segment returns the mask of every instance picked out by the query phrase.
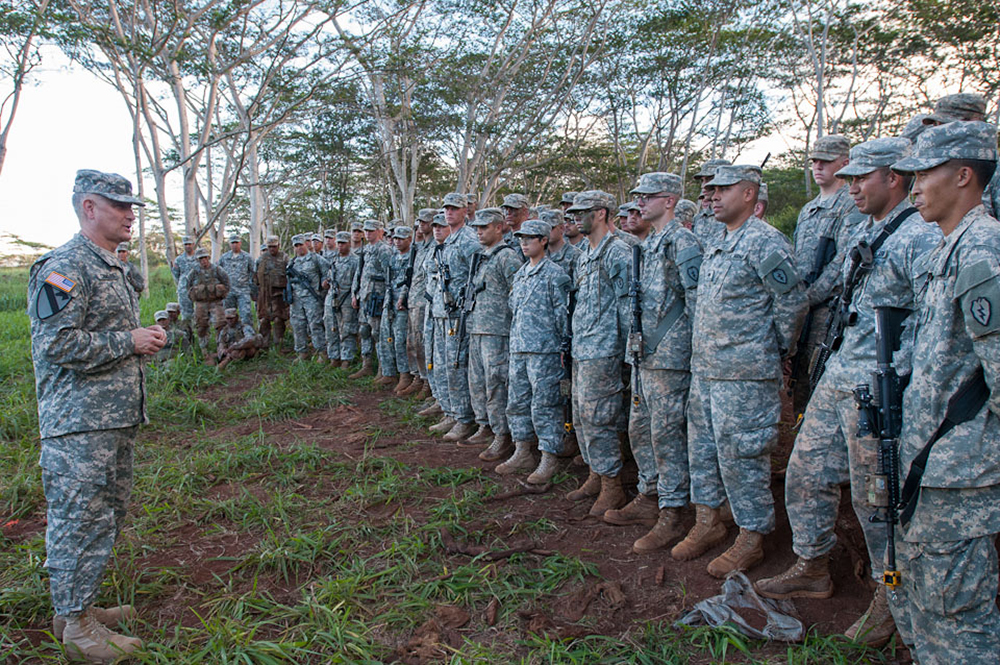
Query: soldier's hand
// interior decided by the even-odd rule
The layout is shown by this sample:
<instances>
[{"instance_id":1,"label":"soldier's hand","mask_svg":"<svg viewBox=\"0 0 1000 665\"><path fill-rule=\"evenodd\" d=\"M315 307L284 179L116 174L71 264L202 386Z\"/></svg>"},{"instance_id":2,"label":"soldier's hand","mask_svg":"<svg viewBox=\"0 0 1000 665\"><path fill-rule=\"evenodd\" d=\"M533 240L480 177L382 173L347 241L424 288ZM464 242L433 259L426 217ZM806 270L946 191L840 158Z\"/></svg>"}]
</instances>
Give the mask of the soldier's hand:
<instances>
[{"instance_id":1,"label":"soldier's hand","mask_svg":"<svg viewBox=\"0 0 1000 665\"><path fill-rule=\"evenodd\" d=\"M359 303L357 298L356 297L352 297L352 306L355 310L359 308Z\"/></svg>"},{"instance_id":2,"label":"soldier's hand","mask_svg":"<svg viewBox=\"0 0 1000 665\"><path fill-rule=\"evenodd\" d=\"M131 335L134 343L135 353L139 355L151 355L162 349L166 342L166 332L160 325L153 325L143 328L138 328L131 331Z\"/></svg>"},{"instance_id":3,"label":"soldier's hand","mask_svg":"<svg viewBox=\"0 0 1000 665\"><path fill-rule=\"evenodd\" d=\"M400 297L397 301L396 305L396 309L401 311L404 310L403 301L402 297Z\"/></svg>"},{"instance_id":4,"label":"soldier's hand","mask_svg":"<svg viewBox=\"0 0 1000 665\"><path fill-rule=\"evenodd\" d=\"M321 284L322 288L327 290L330 286L330 281L328 280L323 280Z\"/></svg>"}]
</instances>

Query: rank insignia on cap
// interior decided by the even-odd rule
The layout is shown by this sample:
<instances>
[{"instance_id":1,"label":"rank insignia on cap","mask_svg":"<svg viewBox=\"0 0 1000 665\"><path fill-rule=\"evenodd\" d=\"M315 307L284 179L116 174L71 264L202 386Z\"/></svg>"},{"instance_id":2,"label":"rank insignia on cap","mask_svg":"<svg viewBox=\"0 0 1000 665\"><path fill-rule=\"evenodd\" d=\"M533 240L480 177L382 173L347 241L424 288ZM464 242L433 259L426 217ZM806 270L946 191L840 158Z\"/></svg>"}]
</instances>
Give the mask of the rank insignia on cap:
<instances>
[{"instance_id":1,"label":"rank insignia on cap","mask_svg":"<svg viewBox=\"0 0 1000 665\"><path fill-rule=\"evenodd\" d=\"M47 319L64 309L72 299L70 291L75 287L76 283L63 275L53 271L48 276L42 284L37 294L35 302L35 313L40 320Z\"/></svg>"},{"instance_id":2,"label":"rank insignia on cap","mask_svg":"<svg viewBox=\"0 0 1000 665\"><path fill-rule=\"evenodd\" d=\"M45 282L59 289L68 294L76 285L74 281L59 273L54 271L53 271L46 277Z\"/></svg>"}]
</instances>

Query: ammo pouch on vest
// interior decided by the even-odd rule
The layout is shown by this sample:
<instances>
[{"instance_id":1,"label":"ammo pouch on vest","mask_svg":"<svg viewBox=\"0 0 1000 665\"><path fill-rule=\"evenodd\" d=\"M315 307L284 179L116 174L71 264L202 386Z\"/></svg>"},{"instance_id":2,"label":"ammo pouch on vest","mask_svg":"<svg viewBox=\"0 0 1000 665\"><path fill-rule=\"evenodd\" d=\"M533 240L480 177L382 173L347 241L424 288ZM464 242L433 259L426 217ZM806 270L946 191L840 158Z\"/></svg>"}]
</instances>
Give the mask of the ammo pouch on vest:
<instances>
[{"instance_id":1,"label":"ammo pouch on vest","mask_svg":"<svg viewBox=\"0 0 1000 665\"><path fill-rule=\"evenodd\" d=\"M193 285L189 290L189 296L192 301L205 301L209 300L209 286L202 284Z\"/></svg>"}]
</instances>

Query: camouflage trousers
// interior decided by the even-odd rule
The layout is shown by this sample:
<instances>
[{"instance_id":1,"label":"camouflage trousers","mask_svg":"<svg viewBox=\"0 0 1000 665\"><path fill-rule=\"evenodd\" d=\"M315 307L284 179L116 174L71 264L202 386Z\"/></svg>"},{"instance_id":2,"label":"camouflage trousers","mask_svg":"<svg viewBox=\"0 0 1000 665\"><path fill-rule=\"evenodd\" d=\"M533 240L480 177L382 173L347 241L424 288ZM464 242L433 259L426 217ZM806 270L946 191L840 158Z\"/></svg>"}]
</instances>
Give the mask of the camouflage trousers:
<instances>
[{"instance_id":1,"label":"camouflage trousers","mask_svg":"<svg viewBox=\"0 0 1000 665\"><path fill-rule=\"evenodd\" d=\"M191 319L194 315L194 305L188 294L186 289L177 288L177 294L178 302L181 309L181 316L186 319Z\"/></svg>"},{"instance_id":2,"label":"camouflage trousers","mask_svg":"<svg viewBox=\"0 0 1000 665\"><path fill-rule=\"evenodd\" d=\"M225 321L223 303L220 299L215 301L198 301L194 303L194 321L196 332L200 346L203 351L207 349L208 343L209 328L210 326L218 330L224 325Z\"/></svg>"},{"instance_id":3,"label":"camouflage trousers","mask_svg":"<svg viewBox=\"0 0 1000 665\"><path fill-rule=\"evenodd\" d=\"M505 434L510 432L507 415L508 402L509 338L505 335L469 334L469 345L468 375L470 398L476 424L489 426L495 434Z\"/></svg>"},{"instance_id":4,"label":"camouflage trousers","mask_svg":"<svg viewBox=\"0 0 1000 665\"><path fill-rule=\"evenodd\" d=\"M582 457L592 471L602 476L615 477L620 473L623 464L617 433L623 405L622 362L618 356L587 360L573 360L572 398L573 402L574 423Z\"/></svg>"},{"instance_id":5,"label":"camouflage trousers","mask_svg":"<svg viewBox=\"0 0 1000 665\"><path fill-rule=\"evenodd\" d=\"M428 304L424 309L423 342L425 362L424 366L427 373L425 377L430 387L434 399L440 401L440 386L438 382L437 368L434 365L434 319L430 314Z\"/></svg>"},{"instance_id":6,"label":"camouflage trousers","mask_svg":"<svg viewBox=\"0 0 1000 665\"><path fill-rule=\"evenodd\" d=\"M877 442L872 438L857 438L858 413L852 393L835 389L825 378L820 380L807 408L788 463L785 485L785 502L793 537L793 550L799 556L810 560L830 552L836 543L835 530L842 486L849 483L853 508L865 537L874 579L881 579L881 574L875 570L883 559L886 546L885 525L870 523L868 517L876 510L868 503L865 476L877 471Z\"/></svg>"},{"instance_id":7,"label":"camouflage trousers","mask_svg":"<svg viewBox=\"0 0 1000 665\"><path fill-rule=\"evenodd\" d=\"M296 353L307 353L311 341L313 348L317 351L325 353L327 348L323 317L323 311L319 302L310 294L300 294L296 292L290 311L290 322L292 327L294 343L294 349Z\"/></svg>"},{"instance_id":8,"label":"camouflage trousers","mask_svg":"<svg viewBox=\"0 0 1000 665\"><path fill-rule=\"evenodd\" d=\"M338 307L332 288L326 296L324 304L324 322L328 357L333 360L340 360L353 361L357 353L356 335L358 331L357 312L352 306L349 297L343 295Z\"/></svg>"},{"instance_id":9,"label":"camouflage trousers","mask_svg":"<svg viewBox=\"0 0 1000 665\"><path fill-rule=\"evenodd\" d=\"M42 481L47 504L46 559L45 566L49 572L51 597L55 615L75 617L94 603L115 542L123 526L132 487L133 442L139 427L131 427L76 433L42 440Z\"/></svg>"},{"instance_id":10,"label":"camouflage trousers","mask_svg":"<svg viewBox=\"0 0 1000 665\"><path fill-rule=\"evenodd\" d=\"M433 317L433 369L437 391L436 396L445 414L460 422L472 424L474 419L468 385L468 349L466 345L460 345L458 335L448 335L457 323L455 319Z\"/></svg>"},{"instance_id":11,"label":"camouflage trousers","mask_svg":"<svg viewBox=\"0 0 1000 665\"><path fill-rule=\"evenodd\" d=\"M894 593L889 593L889 604L898 630L917 662L923 665L950 665L954 663L997 663L1000 659L1000 616L996 604L999 570L994 534L960 541L908 543L901 539L897 530L897 562L901 576L901 584Z\"/></svg>"},{"instance_id":12,"label":"camouflage trousers","mask_svg":"<svg viewBox=\"0 0 1000 665\"><path fill-rule=\"evenodd\" d=\"M380 373L384 376L396 376L410 371L406 348L407 338L408 315L406 310L395 310L392 317L386 308L383 312L380 324L379 347L379 357Z\"/></svg>"},{"instance_id":13,"label":"camouflage trousers","mask_svg":"<svg viewBox=\"0 0 1000 665\"><path fill-rule=\"evenodd\" d=\"M427 375L426 360L424 348L424 328L425 308L422 304L418 306L409 308L407 313L408 323L408 328L406 342L406 349L408 364L411 372L418 374L422 378L426 379Z\"/></svg>"},{"instance_id":14,"label":"camouflage trousers","mask_svg":"<svg viewBox=\"0 0 1000 665\"><path fill-rule=\"evenodd\" d=\"M539 450L556 455L562 454L563 426L563 410L564 398L560 391L560 383L565 373L559 353L515 353L510 355L510 374L506 414L514 441L528 441L537 436Z\"/></svg>"},{"instance_id":15,"label":"camouflage trousers","mask_svg":"<svg viewBox=\"0 0 1000 665\"><path fill-rule=\"evenodd\" d=\"M360 342L361 356L370 358L375 352L376 340L374 339L378 334L381 328L381 316L377 316L369 317L359 310L358 317L359 326L358 335Z\"/></svg>"},{"instance_id":16,"label":"camouflage trousers","mask_svg":"<svg viewBox=\"0 0 1000 665\"><path fill-rule=\"evenodd\" d=\"M688 451L691 482L691 499L693 503L718 508L728 497L737 526L764 534L774 531L775 519L773 496L770 491L770 454L777 442L780 413L779 380L716 380L693 374L688 407Z\"/></svg>"},{"instance_id":17,"label":"camouflage trousers","mask_svg":"<svg viewBox=\"0 0 1000 665\"><path fill-rule=\"evenodd\" d=\"M252 324L253 318L252 301L249 290L243 290L231 289L229 293L224 300L225 308L238 308L240 319L245 324Z\"/></svg>"},{"instance_id":18,"label":"camouflage trousers","mask_svg":"<svg viewBox=\"0 0 1000 665\"><path fill-rule=\"evenodd\" d=\"M689 483L687 437L685 411L690 383L690 373L686 371L661 369L648 369L639 367L639 403L631 406L628 432L630 445L638 468L638 492L648 495L657 493L660 508L686 506L689 500Z\"/></svg>"}]
</instances>

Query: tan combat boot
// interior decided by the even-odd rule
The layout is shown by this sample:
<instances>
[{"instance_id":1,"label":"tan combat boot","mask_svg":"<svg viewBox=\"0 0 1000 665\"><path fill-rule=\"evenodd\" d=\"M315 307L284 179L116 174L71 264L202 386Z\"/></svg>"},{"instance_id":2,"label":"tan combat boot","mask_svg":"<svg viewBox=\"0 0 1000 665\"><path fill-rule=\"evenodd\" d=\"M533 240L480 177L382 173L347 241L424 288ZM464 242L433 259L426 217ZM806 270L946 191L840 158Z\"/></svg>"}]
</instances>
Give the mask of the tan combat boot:
<instances>
[{"instance_id":1,"label":"tan combat boot","mask_svg":"<svg viewBox=\"0 0 1000 665\"><path fill-rule=\"evenodd\" d=\"M762 596L774 599L807 598L826 599L833 595L834 589L829 570L829 554L810 559L798 558L795 564L783 572L776 576L759 580L754 584L756 591Z\"/></svg>"},{"instance_id":2,"label":"tan combat boot","mask_svg":"<svg viewBox=\"0 0 1000 665\"><path fill-rule=\"evenodd\" d=\"M88 610L79 616L67 618L62 639L66 655L71 661L107 664L142 648L142 640L114 633L98 622Z\"/></svg>"},{"instance_id":3,"label":"tan combat boot","mask_svg":"<svg viewBox=\"0 0 1000 665\"><path fill-rule=\"evenodd\" d=\"M474 422L470 423L456 422L443 437L443 440L453 442L457 442L465 439L476 431L476 426Z\"/></svg>"},{"instance_id":4,"label":"tan combat boot","mask_svg":"<svg viewBox=\"0 0 1000 665\"><path fill-rule=\"evenodd\" d=\"M515 451L506 461L498 465L494 470L497 474L504 475L509 475L521 471L529 471L534 468L535 462L531 450L531 444L525 441L517 441L515 444Z\"/></svg>"},{"instance_id":5,"label":"tan combat boot","mask_svg":"<svg viewBox=\"0 0 1000 665\"><path fill-rule=\"evenodd\" d=\"M622 508L610 510L603 516L604 521L610 524L623 526L637 524L652 526L656 524L659 514L657 495L646 495L639 492L634 499Z\"/></svg>"},{"instance_id":6,"label":"tan combat boot","mask_svg":"<svg viewBox=\"0 0 1000 665\"><path fill-rule=\"evenodd\" d=\"M411 374L412 380L407 386L397 394L401 397L407 397L420 392L424 385L424 381L421 377Z\"/></svg>"},{"instance_id":7,"label":"tan combat boot","mask_svg":"<svg viewBox=\"0 0 1000 665\"><path fill-rule=\"evenodd\" d=\"M558 457L554 454L542 451L540 462L533 472L528 476L527 482L531 484L543 485L550 482L558 467Z\"/></svg>"},{"instance_id":8,"label":"tan combat boot","mask_svg":"<svg viewBox=\"0 0 1000 665\"><path fill-rule=\"evenodd\" d=\"M378 386L385 387L398 382L398 378L395 376L379 375L377 379L373 383Z\"/></svg>"},{"instance_id":9,"label":"tan combat boot","mask_svg":"<svg viewBox=\"0 0 1000 665\"><path fill-rule=\"evenodd\" d=\"M699 557L706 551L722 542L726 536L726 529L719 517L719 510L695 503L696 515L696 522L684 539L671 550L671 555L675 560L684 561Z\"/></svg>"},{"instance_id":10,"label":"tan combat boot","mask_svg":"<svg viewBox=\"0 0 1000 665\"><path fill-rule=\"evenodd\" d=\"M683 535L683 531L681 523L681 508L663 508L659 510L657 522L648 533L635 541L633 545L633 552L640 554L649 553L663 548Z\"/></svg>"},{"instance_id":11,"label":"tan combat boot","mask_svg":"<svg viewBox=\"0 0 1000 665\"><path fill-rule=\"evenodd\" d=\"M399 379L393 391L395 395L402 396L404 390L414 383L414 375L408 372L404 372L399 375Z\"/></svg>"},{"instance_id":12,"label":"tan combat boot","mask_svg":"<svg viewBox=\"0 0 1000 665\"><path fill-rule=\"evenodd\" d=\"M508 456L510 454L512 445L511 436L508 432L508 434L496 435L488 448L479 453L479 459L489 462L496 461Z\"/></svg>"},{"instance_id":13,"label":"tan combat boot","mask_svg":"<svg viewBox=\"0 0 1000 665\"><path fill-rule=\"evenodd\" d=\"M222 370L232 361L232 357L227 355L217 364L217 370Z\"/></svg>"},{"instance_id":14,"label":"tan combat boot","mask_svg":"<svg viewBox=\"0 0 1000 665\"><path fill-rule=\"evenodd\" d=\"M457 421L449 416L445 416L441 421L429 427L431 432L443 434L449 432L455 425Z\"/></svg>"},{"instance_id":15,"label":"tan combat boot","mask_svg":"<svg viewBox=\"0 0 1000 665\"><path fill-rule=\"evenodd\" d=\"M763 543L763 534L745 529L740 528L739 534L733 545L719 556L712 560L707 567L707 572L714 577L721 579L726 577L731 572L736 570L746 571L758 565L764 560Z\"/></svg>"},{"instance_id":16,"label":"tan combat boot","mask_svg":"<svg viewBox=\"0 0 1000 665\"><path fill-rule=\"evenodd\" d=\"M423 409L417 412L417 415L427 417L431 417L441 415L443 414L443 410L439 403L435 401L431 404Z\"/></svg>"},{"instance_id":17,"label":"tan combat boot","mask_svg":"<svg viewBox=\"0 0 1000 665\"><path fill-rule=\"evenodd\" d=\"M587 479L580 487L567 493L566 498L572 501L579 501L594 496L598 495L601 489L601 476L592 471L590 471Z\"/></svg>"},{"instance_id":18,"label":"tan combat boot","mask_svg":"<svg viewBox=\"0 0 1000 665\"><path fill-rule=\"evenodd\" d=\"M315 357L315 361L320 364L328 364L328 357L324 351L317 351Z\"/></svg>"},{"instance_id":19,"label":"tan combat boot","mask_svg":"<svg viewBox=\"0 0 1000 665\"><path fill-rule=\"evenodd\" d=\"M579 455L579 447L575 429L569 431L564 433L562 439L562 451L558 456L562 458L572 458Z\"/></svg>"},{"instance_id":20,"label":"tan combat boot","mask_svg":"<svg viewBox=\"0 0 1000 665\"><path fill-rule=\"evenodd\" d=\"M429 382L425 381L423 386L418 393L415 394L415 397L420 400L426 399L431 397L432 393L431 388Z\"/></svg>"},{"instance_id":21,"label":"tan combat boot","mask_svg":"<svg viewBox=\"0 0 1000 665\"><path fill-rule=\"evenodd\" d=\"M374 375L374 372L372 364L372 360L370 356L363 357L362 367L347 378L352 379L358 379Z\"/></svg>"},{"instance_id":22,"label":"tan combat boot","mask_svg":"<svg viewBox=\"0 0 1000 665\"><path fill-rule=\"evenodd\" d=\"M488 425L480 425L475 433L468 438L465 443L469 445L485 445L491 442L495 436L495 435L490 426Z\"/></svg>"},{"instance_id":23,"label":"tan combat boot","mask_svg":"<svg viewBox=\"0 0 1000 665\"><path fill-rule=\"evenodd\" d=\"M623 507L626 502L626 497L622 488L620 476L611 477L601 476L601 488L598 497L589 512L589 515L595 517L603 517L606 511Z\"/></svg>"},{"instance_id":24,"label":"tan combat boot","mask_svg":"<svg viewBox=\"0 0 1000 665\"><path fill-rule=\"evenodd\" d=\"M896 631L895 623L889 608L885 586L879 585L867 610L845 633L848 639L876 648L883 646L888 642Z\"/></svg>"},{"instance_id":25,"label":"tan combat boot","mask_svg":"<svg viewBox=\"0 0 1000 665\"><path fill-rule=\"evenodd\" d=\"M299 352L294 362L299 363L308 361L310 356L308 352Z\"/></svg>"},{"instance_id":26,"label":"tan combat boot","mask_svg":"<svg viewBox=\"0 0 1000 665\"><path fill-rule=\"evenodd\" d=\"M350 368L351 364L351 362L347 360L344 360L340 361L340 368L346 370Z\"/></svg>"},{"instance_id":27,"label":"tan combat boot","mask_svg":"<svg viewBox=\"0 0 1000 665\"><path fill-rule=\"evenodd\" d=\"M104 609L93 606L87 610L93 617L97 621L108 628L114 628L124 621L129 621L135 618L137 613L131 605L122 605ZM52 625L54 638L61 642L66 624L66 618L58 615L54 616Z\"/></svg>"}]
</instances>

